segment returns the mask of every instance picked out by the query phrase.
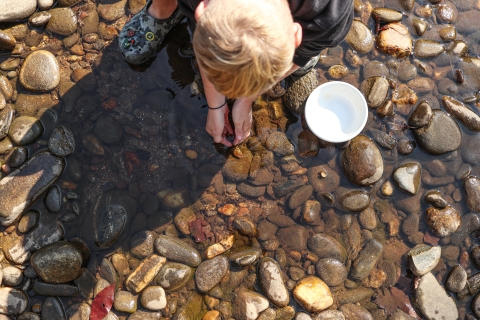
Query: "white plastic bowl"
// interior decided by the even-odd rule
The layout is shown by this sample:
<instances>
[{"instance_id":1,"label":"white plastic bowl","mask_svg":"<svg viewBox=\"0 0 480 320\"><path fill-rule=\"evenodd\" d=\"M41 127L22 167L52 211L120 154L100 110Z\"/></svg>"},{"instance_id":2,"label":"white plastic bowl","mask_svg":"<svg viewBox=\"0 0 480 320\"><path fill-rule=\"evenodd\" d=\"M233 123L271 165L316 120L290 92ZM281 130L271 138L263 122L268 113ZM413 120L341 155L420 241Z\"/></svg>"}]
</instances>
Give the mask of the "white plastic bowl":
<instances>
[{"instance_id":1,"label":"white plastic bowl","mask_svg":"<svg viewBox=\"0 0 480 320\"><path fill-rule=\"evenodd\" d=\"M306 102L305 111L305 118L309 128L316 136L323 140L334 143L346 142L359 134L365 126L368 116L368 107L365 99L362 93L355 87L347 83L339 81L332 81L323 84L313 90Z\"/></svg>"}]
</instances>

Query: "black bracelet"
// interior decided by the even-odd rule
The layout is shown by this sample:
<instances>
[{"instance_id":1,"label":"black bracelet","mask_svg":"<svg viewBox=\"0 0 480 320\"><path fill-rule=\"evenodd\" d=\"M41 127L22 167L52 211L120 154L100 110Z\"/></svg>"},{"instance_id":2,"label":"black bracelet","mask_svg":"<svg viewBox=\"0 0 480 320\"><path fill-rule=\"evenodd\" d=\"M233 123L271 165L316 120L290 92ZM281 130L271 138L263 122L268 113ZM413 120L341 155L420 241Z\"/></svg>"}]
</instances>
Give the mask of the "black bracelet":
<instances>
[{"instance_id":1,"label":"black bracelet","mask_svg":"<svg viewBox=\"0 0 480 320\"><path fill-rule=\"evenodd\" d=\"M227 103L227 99L225 99L225 101L221 106L213 108L207 105L208 109L212 110L216 110L221 108L225 106Z\"/></svg>"}]
</instances>

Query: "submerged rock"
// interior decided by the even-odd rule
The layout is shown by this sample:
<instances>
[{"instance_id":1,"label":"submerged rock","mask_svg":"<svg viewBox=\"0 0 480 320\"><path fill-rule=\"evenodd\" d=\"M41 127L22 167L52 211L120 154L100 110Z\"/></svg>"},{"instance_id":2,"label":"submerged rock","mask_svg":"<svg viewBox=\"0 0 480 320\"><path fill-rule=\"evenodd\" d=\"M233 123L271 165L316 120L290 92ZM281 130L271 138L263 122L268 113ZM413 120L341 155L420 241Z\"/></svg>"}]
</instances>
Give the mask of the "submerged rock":
<instances>
[{"instance_id":1,"label":"submerged rock","mask_svg":"<svg viewBox=\"0 0 480 320\"><path fill-rule=\"evenodd\" d=\"M417 193L420 186L421 176L421 171L422 173L421 167L419 163L407 163L400 166L394 171L393 176L394 179L400 189L405 191L413 195Z\"/></svg>"},{"instance_id":2,"label":"submerged rock","mask_svg":"<svg viewBox=\"0 0 480 320\"><path fill-rule=\"evenodd\" d=\"M445 95L442 99L446 111L454 117L464 123L467 128L473 131L478 132L480 131L480 117L476 113L461 102L453 98Z\"/></svg>"},{"instance_id":3,"label":"submerged rock","mask_svg":"<svg viewBox=\"0 0 480 320\"><path fill-rule=\"evenodd\" d=\"M469 176L464 182L464 186L466 193L466 201L469 208L474 212L480 212L480 180L479 178L474 176Z\"/></svg>"},{"instance_id":4,"label":"submerged rock","mask_svg":"<svg viewBox=\"0 0 480 320\"><path fill-rule=\"evenodd\" d=\"M184 264L179 263L175 262L166 262L154 280L154 283L162 287L167 291L174 291L178 290L182 288L193 278L194 274L194 269Z\"/></svg>"},{"instance_id":5,"label":"submerged rock","mask_svg":"<svg viewBox=\"0 0 480 320\"><path fill-rule=\"evenodd\" d=\"M314 276L310 276L300 280L296 286L293 290L293 295L295 299L306 311L311 312L317 312L322 311L329 307L333 304L333 298L331 294L328 286L320 279Z\"/></svg>"},{"instance_id":6,"label":"submerged rock","mask_svg":"<svg viewBox=\"0 0 480 320\"><path fill-rule=\"evenodd\" d=\"M432 273L426 273L419 281L414 293L415 298L414 302L421 314L428 319L436 319L441 314L443 319L458 319L458 312L456 304L453 298L448 295L442 285L440 284Z\"/></svg>"},{"instance_id":7,"label":"submerged rock","mask_svg":"<svg viewBox=\"0 0 480 320\"><path fill-rule=\"evenodd\" d=\"M12 141L16 144L21 146L29 144L37 140L41 136L44 131L44 128L40 120L34 117L28 116L22 116L15 118L12 123L9 130L9 136Z\"/></svg>"},{"instance_id":8,"label":"submerged rock","mask_svg":"<svg viewBox=\"0 0 480 320\"><path fill-rule=\"evenodd\" d=\"M439 246L433 247L423 244L421 244L416 246L408 252L408 261L409 269L417 276L422 276L434 269L438 263L440 259L441 253L441 249Z\"/></svg>"},{"instance_id":9,"label":"submerged rock","mask_svg":"<svg viewBox=\"0 0 480 320\"><path fill-rule=\"evenodd\" d=\"M280 266L278 264L276 261L270 258L263 258L258 265L258 273L259 283L261 288L264 293L272 303L279 307L283 307L289 304L290 298L289 293L284 283Z\"/></svg>"},{"instance_id":10,"label":"submerged rock","mask_svg":"<svg viewBox=\"0 0 480 320\"><path fill-rule=\"evenodd\" d=\"M379 34L376 38L376 42L379 49L383 52L399 58L406 56L410 54L412 50L412 40L409 32L407 27L399 22L393 22L384 26Z\"/></svg>"},{"instance_id":11,"label":"submerged rock","mask_svg":"<svg viewBox=\"0 0 480 320\"><path fill-rule=\"evenodd\" d=\"M376 108L380 107L387 97L389 88L389 84L387 79L383 77L375 76L377 77L371 77L365 80L361 83L360 90L362 92L366 99L368 106L372 108Z\"/></svg>"},{"instance_id":12,"label":"submerged rock","mask_svg":"<svg viewBox=\"0 0 480 320\"><path fill-rule=\"evenodd\" d=\"M373 41L375 40L370 28L360 21L354 20L352 24L351 28L345 39L352 48L358 52L362 54L366 54L372 50L375 42Z\"/></svg>"},{"instance_id":13,"label":"submerged rock","mask_svg":"<svg viewBox=\"0 0 480 320\"><path fill-rule=\"evenodd\" d=\"M259 317L260 313L267 309L269 307L269 303L267 299L260 294L254 291L242 290L236 297L233 304L233 315L235 319L242 320L255 320Z\"/></svg>"},{"instance_id":14,"label":"submerged rock","mask_svg":"<svg viewBox=\"0 0 480 320\"><path fill-rule=\"evenodd\" d=\"M436 235L440 237L445 237L453 234L460 227L461 223L461 218L457 210L450 206L445 207L447 208L442 209L438 209L433 207L428 207L426 214L426 220L427 224L432 232Z\"/></svg>"}]
</instances>

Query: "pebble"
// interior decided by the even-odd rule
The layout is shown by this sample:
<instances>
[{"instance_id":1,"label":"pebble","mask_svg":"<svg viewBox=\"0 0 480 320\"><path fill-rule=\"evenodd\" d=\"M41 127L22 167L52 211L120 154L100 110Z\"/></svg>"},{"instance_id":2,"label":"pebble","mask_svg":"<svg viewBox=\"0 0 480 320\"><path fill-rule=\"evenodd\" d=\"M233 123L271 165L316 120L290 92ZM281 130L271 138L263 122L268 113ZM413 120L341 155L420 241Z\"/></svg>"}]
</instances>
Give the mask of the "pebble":
<instances>
[{"instance_id":1,"label":"pebble","mask_svg":"<svg viewBox=\"0 0 480 320\"><path fill-rule=\"evenodd\" d=\"M356 50L359 54L366 54L372 50L375 42L375 39L369 27L360 21L354 20L352 24L351 28L345 39L352 49Z\"/></svg>"},{"instance_id":2,"label":"pebble","mask_svg":"<svg viewBox=\"0 0 480 320\"><path fill-rule=\"evenodd\" d=\"M315 266L317 275L329 286L338 286L344 283L347 277L347 272L346 268L342 262L333 258L325 258L318 261Z\"/></svg>"},{"instance_id":3,"label":"pebble","mask_svg":"<svg viewBox=\"0 0 480 320\"><path fill-rule=\"evenodd\" d=\"M23 271L14 266L5 266L2 270L3 275L2 280L2 284L13 287L20 285L24 278L23 275Z\"/></svg>"},{"instance_id":4,"label":"pebble","mask_svg":"<svg viewBox=\"0 0 480 320\"><path fill-rule=\"evenodd\" d=\"M338 310L326 310L316 314L313 320L345 320L345 318L342 312Z\"/></svg>"},{"instance_id":5,"label":"pebble","mask_svg":"<svg viewBox=\"0 0 480 320\"><path fill-rule=\"evenodd\" d=\"M22 217L19 222L17 228L19 232L23 233L27 233L34 229L38 224L40 215L40 212L39 212L35 210L30 210L23 214Z\"/></svg>"},{"instance_id":6,"label":"pebble","mask_svg":"<svg viewBox=\"0 0 480 320\"><path fill-rule=\"evenodd\" d=\"M371 13L373 17L387 23L401 21L403 18L403 14L400 12L396 10L387 8L380 8L382 7L373 9L372 13Z\"/></svg>"},{"instance_id":7,"label":"pebble","mask_svg":"<svg viewBox=\"0 0 480 320\"><path fill-rule=\"evenodd\" d=\"M120 142L123 136L123 129L121 124L116 119L111 116L106 114L102 114L97 120L94 127L94 132L97 137L103 142L110 144L114 144Z\"/></svg>"},{"instance_id":8,"label":"pebble","mask_svg":"<svg viewBox=\"0 0 480 320\"><path fill-rule=\"evenodd\" d=\"M130 252L134 257L139 259L143 259L153 254L155 237L153 232L144 230L135 234L131 237L130 244Z\"/></svg>"},{"instance_id":9,"label":"pebble","mask_svg":"<svg viewBox=\"0 0 480 320\"><path fill-rule=\"evenodd\" d=\"M425 202L426 202L438 209L443 209L447 207L448 203L439 191L433 190L425 194L424 198Z\"/></svg>"},{"instance_id":10,"label":"pebble","mask_svg":"<svg viewBox=\"0 0 480 320\"><path fill-rule=\"evenodd\" d=\"M8 33L4 32L0 30L0 50L10 51L14 49L16 44L16 41L14 37Z\"/></svg>"},{"instance_id":11,"label":"pebble","mask_svg":"<svg viewBox=\"0 0 480 320\"><path fill-rule=\"evenodd\" d=\"M252 220L248 217L246 216L242 216L240 217L236 217L232 224L235 229L237 230L241 233L248 236L255 236L257 233L257 229L255 225Z\"/></svg>"},{"instance_id":12,"label":"pebble","mask_svg":"<svg viewBox=\"0 0 480 320\"><path fill-rule=\"evenodd\" d=\"M154 311L160 310L166 307L167 303L166 297L164 289L160 286L149 286L142 292L140 300L142 307L149 310Z\"/></svg>"},{"instance_id":13,"label":"pebble","mask_svg":"<svg viewBox=\"0 0 480 320\"><path fill-rule=\"evenodd\" d=\"M53 89L60 83L60 70L59 65L54 55L48 51L43 50L39 50L30 54L25 60L20 70L19 80L26 89L37 92L45 92Z\"/></svg>"},{"instance_id":14,"label":"pebble","mask_svg":"<svg viewBox=\"0 0 480 320\"><path fill-rule=\"evenodd\" d=\"M127 2L127 0L122 0L112 3L103 4L103 3L99 4L97 7L98 14L104 19L108 21L114 21L118 19L124 15L125 13L125 6Z\"/></svg>"},{"instance_id":15,"label":"pebble","mask_svg":"<svg viewBox=\"0 0 480 320\"><path fill-rule=\"evenodd\" d=\"M341 263L345 262L347 255L346 249L334 238L328 235L319 233L314 235L309 238L307 243L309 249L317 255L319 259L326 258L333 258L343 262Z\"/></svg>"},{"instance_id":16,"label":"pebble","mask_svg":"<svg viewBox=\"0 0 480 320\"><path fill-rule=\"evenodd\" d=\"M17 170L12 173L6 178L3 179L0 185L0 220L3 225L10 225L27 208L48 188L49 188L60 175L65 167L65 161L52 155L48 152L39 152ZM13 198L8 194L15 194L18 196ZM43 171L40 177L37 173Z\"/></svg>"},{"instance_id":17,"label":"pebble","mask_svg":"<svg viewBox=\"0 0 480 320\"><path fill-rule=\"evenodd\" d=\"M20 2L13 0L2 0L2 10L0 10L0 22L22 20L28 18L31 14L35 12L37 5L37 0L27 0Z\"/></svg>"},{"instance_id":18,"label":"pebble","mask_svg":"<svg viewBox=\"0 0 480 320\"><path fill-rule=\"evenodd\" d=\"M456 7L453 3L449 1L446 1L439 4L436 11L436 15L439 20L444 23L452 23L457 19L458 15L458 11Z\"/></svg>"},{"instance_id":19,"label":"pebble","mask_svg":"<svg viewBox=\"0 0 480 320\"><path fill-rule=\"evenodd\" d=\"M345 211L359 212L367 208L370 203L370 198L369 194L365 191L361 190L354 190L349 192L348 192L342 196L339 200L340 205Z\"/></svg>"},{"instance_id":20,"label":"pebble","mask_svg":"<svg viewBox=\"0 0 480 320\"><path fill-rule=\"evenodd\" d=\"M67 128L63 126L60 126L55 128L52 132L48 141L48 147L51 152L55 155L60 157L64 157L72 154L75 148L75 140L72 132Z\"/></svg>"},{"instance_id":21,"label":"pebble","mask_svg":"<svg viewBox=\"0 0 480 320\"><path fill-rule=\"evenodd\" d=\"M329 68L328 73L332 78L338 80L344 78L347 74L348 76L349 71L347 67L343 65L334 65Z\"/></svg>"},{"instance_id":22,"label":"pebble","mask_svg":"<svg viewBox=\"0 0 480 320\"><path fill-rule=\"evenodd\" d=\"M393 174L394 181L395 181L400 189L414 195L417 193L420 187L421 175L422 170L419 163L407 163L403 164L396 168Z\"/></svg>"},{"instance_id":23,"label":"pebble","mask_svg":"<svg viewBox=\"0 0 480 320\"><path fill-rule=\"evenodd\" d=\"M455 233L461 224L461 218L457 210L451 206L447 206L446 208L442 209L438 209L433 207L429 207L426 212L426 222L430 229L436 236L441 237L446 237Z\"/></svg>"},{"instance_id":24,"label":"pebble","mask_svg":"<svg viewBox=\"0 0 480 320\"><path fill-rule=\"evenodd\" d=\"M269 307L269 303L267 299L260 294L253 291L246 290L242 290L237 295L233 303L233 307L232 309L234 318L240 320L255 320L259 317L260 313L267 309Z\"/></svg>"},{"instance_id":25,"label":"pebble","mask_svg":"<svg viewBox=\"0 0 480 320\"><path fill-rule=\"evenodd\" d=\"M291 210L295 209L301 206L305 201L309 199L313 192L313 187L309 185L304 185L293 192L288 201L288 205Z\"/></svg>"},{"instance_id":26,"label":"pebble","mask_svg":"<svg viewBox=\"0 0 480 320\"><path fill-rule=\"evenodd\" d=\"M307 173L309 182L313 187L315 192L332 192L338 188L340 182L340 178L337 172L326 165L321 165L319 166L313 166L308 169ZM286 182L290 182L293 180L289 180Z\"/></svg>"},{"instance_id":27,"label":"pebble","mask_svg":"<svg viewBox=\"0 0 480 320\"><path fill-rule=\"evenodd\" d=\"M372 230L376 228L377 224L377 218L374 209L370 206L365 209L361 211L358 217L360 225L364 228L368 230Z\"/></svg>"},{"instance_id":28,"label":"pebble","mask_svg":"<svg viewBox=\"0 0 480 320\"><path fill-rule=\"evenodd\" d=\"M422 19L418 18L414 18L413 20L412 18L412 24L417 35L420 36L424 35L424 34L428 28L428 25L426 21Z\"/></svg>"},{"instance_id":29,"label":"pebble","mask_svg":"<svg viewBox=\"0 0 480 320\"><path fill-rule=\"evenodd\" d=\"M352 278L358 280L362 280L366 278L370 273L373 269L378 260L381 256L383 251L383 245L374 239L370 239L365 245L353 263L352 268L350 274Z\"/></svg>"},{"instance_id":30,"label":"pebble","mask_svg":"<svg viewBox=\"0 0 480 320\"><path fill-rule=\"evenodd\" d=\"M266 143L266 147L270 150L276 153L281 156L284 156L293 154L294 150L294 148L293 144L289 141L284 132L278 131L271 133L267 138Z\"/></svg>"},{"instance_id":31,"label":"pebble","mask_svg":"<svg viewBox=\"0 0 480 320\"><path fill-rule=\"evenodd\" d=\"M445 112L441 110L433 110L433 115L429 123L425 126L421 128L413 130L416 140L422 149L432 154L441 154L457 150L462 140L462 133L457 123Z\"/></svg>"},{"instance_id":32,"label":"pebble","mask_svg":"<svg viewBox=\"0 0 480 320\"><path fill-rule=\"evenodd\" d=\"M157 255L153 253L152 255L144 259L128 277L125 282L126 288L130 291L136 293L140 292L156 277L160 270L166 262L165 258Z\"/></svg>"},{"instance_id":33,"label":"pebble","mask_svg":"<svg viewBox=\"0 0 480 320\"><path fill-rule=\"evenodd\" d=\"M190 245L180 239L165 235L159 235L155 241L155 248L158 253L163 256L170 260L182 263L192 267L197 267L202 261L200 254L197 250Z\"/></svg>"},{"instance_id":34,"label":"pebble","mask_svg":"<svg viewBox=\"0 0 480 320\"><path fill-rule=\"evenodd\" d=\"M441 29L438 31L441 38L445 41L453 41L456 39L457 33L456 35L456 30L454 26L451 25Z\"/></svg>"},{"instance_id":35,"label":"pebble","mask_svg":"<svg viewBox=\"0 0 480 320\"><path fill-rule=\"evenodd\" d=\"M289 293L282 278L282 274L281 269L277 262L270 258L263 258L259 263L257 271L259 284L263 292L272 303L278 307L283 307L289 304L290 298Z\"/></svg>"},{"instance_id":36,"label":"pebble","mask_svg":"<svg viewBox=\"0 0 480 320\"><path fill-rule=\"evenodd\" d=\"M327 285L320 279L314 276L310 276L300 280L292 292L295 299L306 311L311 312L319 312L325 310L333 304L333 298Z\"/></svg>"},{"instance_id":37,"label":"pebble","mask_svg":"<svg viewBox=\"0 0 480 320\"><path fill-rule=\"evenodd\" d=\"M238 252L232 253L229 257L229 261L235 265L241 267L249 266L250 265L254 265L258 260L259 259L262 252L259 250L255 248L250 248L252 249L246 249Z\"/></svg>"},{"instance_id":38,"label":"pebble","mask_svg":"<svg viewBox=\"0 0 480 320\"><path fill-rule=\"evenodd\" d=\"M467 281L467 273L464 268L460 265L455 265L450 271L447 276L445 283L445 287L448 291L453 292L458 292L462 290L466 285Z\"/></svg>"},{"instance_id":39,"label":"pebble","mask_svg":"<svg viewBox=\"0 0 480 320\"><path fill-rule=\"evenodd\" d=\"M135 312L137 308L137 304L138 296L131 293L127 291L117 291L115 294L113 304L113 308L117 311L121 312L130 313L130 314Z\"/></svg>"},{"instance_id":40,"label":"pebble","mask_svg":"<svg viewBox=\"0 0 480 320\"><path fill-rule=\"evenodd\" d=\"M28 20L29 24L34 27L42 27L46 25L50 19L51 18L51 14L49 12L45 11L38 11L40 12L36 12L32 15L30 17Z\"/></svg>"},{"instance_id":41,"label":"pebble","mask_svg":"<svg viewBox=\"0 0 480 320\"><path fill-rule=\"evenodd\" d=\"M28 156L28 149L24 147L16 147L12 152L8 160L8 163L10 167L15 168L20 166L27 160Z\"/></svg>"},{"instance_id":42,"label":"pebble","mask_svg":"<svg viewBox=\"0 0 480 320\"><path fill-rule=\"evenodd\" d=\"M11 315L16 315L20 314L25 311L28 305L28 298L24 292L14 288L2 287L4 288L0 288L0 312L4 314Z\"/></svg>"},{"instance_id":43,"label":"pebble","mask_svg":"<svg viewBox=\"0 0 480 320\"><path fill-rule=\"evenodd\" d=\"M66 310L66 313L67 319L72 320L85 320L89 319L91 311L91 306L86 303L78 303L70 305Z\"/></svg>"},{"instance_id":44,"label":"pebble","mask_svg":"<svg viewBox=\"0 0 480 320\"><path fill-rule=\"evenodd\" d=\"M370 320L374 319L370 312L366 309L360 305L354 304L343 304L339 309L342 313L346 319Z\"/></svg>"},{"instance_id":45,"label":"pebble","mask_svg":"<svg viewBox=\"0 0 480 320\"><path fill-rule=\"evenodd\" d=\"M466 201L469 208L472 212L480 212L480 180L478 177L474 176L469 176L468 178L464 180L464 186L466 194Z\"/></svg>"},{"instance_id":46,"label":"pebble","mask_svg":"<svg viewBox=\"0 0 480 320\"><path fill-rule=\"evenodd\" d=\"M426 273L419 281L416 289L415 290L415 303L418 309L423 316L428 319L433 319L438 317L440 313L444 319L458 319L458 311L454 299L448 295L442 285L440 284L432 273Z\"/></svg>"},{"instance_id":47,"label":"pebble","mask_svg":"<svg viewBox=\"0 0 480 320\"><path fill-rule=\"evenodd\" d=\"M223 167L223 173L224 177L232 181L237 182L246 180L248 177L250 169L250 165L253 157L251 152L245 146L239 146L243 156L242 158L236 158L233 154L229 155Z\"/></svg>"},{"instance_id":48,"label":"pebble","mask_svg":"<svg viewBox=\"0 0 480 320\"><path fill-rule=\"evenodd\" d=\"M62 304L59 298L55 297L47 297L43 300L41 308L41 314L40 314L42 319L51 319L66 320L66 317L64 309Z\"/></svg>"},{"instance_id":49,"label":"pebble","mask_svg":"<svg viewBox=\"0 0 480 320\"><path fill-rule=\"evenodd\" d=\"M381 106L387 97L389 89L389 84L385 77L376 76L365 79L360 86L360 91L362 92L366 99L368 106L372 108L377 108Z\"/></svg>"},{"instance_id":50,"label":"pebble","mask_svg":"<svg viewBox=\"0 0 480 320\"><path fill-rule=\"evenodd\" d=\"M60 211L62 203L62 195L61 190L57 185L53 185L48 191L45 197L45 205L48 211L55 213L59 211Z\"/></svg>"},{"instance_id":51,"label":"pebble","mask_svg":"<svg viewBox=\"0 0 480 320\"><path fill-rule=\"evenodd\" d=\"M414 53L417 58L433 58L438 56L445 51L445 47L440 43L436 41L425 39L420 39L415 42L414 51Z\"/></svg>"},{"instance_id":52,"label":"pebble","mask_svg":"<svg viewBox=\"0 0 480 320\"><path fill-rule=\"evenodd\" d=\"M408 119L408 122L409 126L417 128L423 127L429 123L433 115L433 114L432 110L429 104L424 100L422 100L415 108L414 110Z\"/></svg>"},{"instance_id":53,"label":"pebble","mask_svg":"<svg viewBox=\"0 0 480 320\"><path fill-rule=\"evenodd\" d=\"M400 22L393 22L385 25L382 29L379 34L376 38L376 42L379 49L384 53L389 54L395 57L400 58L410 54L412 50L412 40L408 28Z\"/></svg>"},{"instance_id":54,"label":"pebble","mask_svg":"<svg viewBox=\"0 0 480 320\"><path fill-rule=\"evenodd\" d=\"M217 285L227 273L229 269L228 259L224 255L220 255L208 260L202 262L197 268L195 272L195 282L198 290L202 292L207 292Z\"/></svg>"},{"instance_id":55,"label":"pebble","mask_svg":"<svg viewBox=\"0 0 480 320\"><path fill-rule=\"evenodd\" d=\"M440 259L441 253L441 248L438 246L433 247L423 244L421 244L416 246L408 252L408 262L409 268L415 275L420 277L424 275L434 269L438 263Z\"/></svg>"},{"instance_id":56,"label":"pebble","mask_svg":"<svg viewBox=\"0 0 480 320\"><path fill-rule=\"evenodd\" d=\"M379 149L371 139L364 135L359 135L352 139L347 147L343 152L341 156L341 163L347 177L353 184L361 186L368 186L378 181L381 177L383 173L383 160Z\"/></svg>"},{"instance_id":57,"label":"pebble","mask_svg":"<svg viewBox=\"0 0 480 320\"><path fill-rule=\"evenodd\" d=\"M9 131L12 122L14 117L15 112L11 106L12 105L7 105L6 107L1 110L0 111L0 139L2 139L6 137Z\"/></svg>"},{"instance_id":58,"label":"pebble","mask_svg":"<svg viewBox=\"0 0 480 320\"><path fill-rule=\"evenodd\" d=\"M258 198L264 195L266 189L265 186L253 186L247 183L243 182L237 185L237 191L242 195L247 197Z\"/></svg>"},{"instance_id":59,"label":"pebble","mask_svg":"<svg viewBox=\"0 0 480 320\"><path fill-rule=\"evenodd\" d=\"M478 132L480 131L480 117L476 113L461 102L453 98L448 96L443 96L442 100L446 111L455 118L462 122L467 128L473 131Z\"/></svg>"},{"instance_id":60,"label":"pebble","mask_svg":"<svg viewBox=\"0 0 480 320\"><path fill-rule=\"evenodd\" d=\"M77 28L77 21L78 23L77 17L74 12L71 8L57 8L47 11L51 16L47 24L46 29L51 32L64 36L68 36L76 32Z\"/></svg>"},{"instance_id":61,"label":"pebble","mask_svg":"<svg viewBox=\"0 0 480 320\"><path fill-rule=\"evenodd\" d=\"M432 79L424 77L418 77L416 78L411 80L407 82L407 86L412 90L417 93L428 93L432 91L435 87L435 83Z\"/></svg>"},{"instance_id":62,"label":"pebble","mask_svg":"<svg viewBox=\"0 0 480 320\"><path fill-rule=\"evenodd\" d=\"M16 144L21 146L29 144L35 141L43 134L44 128L40 120L34 117L28 116L20 116L14 119L9 130L9 136L12 141Z\"/></svg>"},{"instance_id":63,"label":"pebble","mask_svg":"<svg viewBox=\"0 0 480 320\"><path fill-rule=\"evenodd\" d=\"M293 251L299 251L299 252L303 251L307 248L308 230L304 227L300 225L294 225L284 228L282 228L277 232L277 236L280 241L281 245L286 249Z\"/></svg>"},{"instance_id":64,"label":"pebble","mask_svg":"<svg viewBox=\"0 0 480 320\"><path fill-rule=\"evenodd\" d=\"M313 70L289 84L286 91L283 97L286 107L295 114L304 114L305 102L313 90L319 85L316 74L317 74L315 70Z\"/></svg>"},{"instance_id":65,"label":"pebble","mask_svg":"<svg viewBox=\"0 0 480 320\"><path fill-rule=\"evenodd\" d=\"M73 297L79 295L79 289L76 285L66 284L51 284L39 281L36 281L33 286L33 290L36 294L40 295L60 297Z\"/></svg>"}]
</instances>

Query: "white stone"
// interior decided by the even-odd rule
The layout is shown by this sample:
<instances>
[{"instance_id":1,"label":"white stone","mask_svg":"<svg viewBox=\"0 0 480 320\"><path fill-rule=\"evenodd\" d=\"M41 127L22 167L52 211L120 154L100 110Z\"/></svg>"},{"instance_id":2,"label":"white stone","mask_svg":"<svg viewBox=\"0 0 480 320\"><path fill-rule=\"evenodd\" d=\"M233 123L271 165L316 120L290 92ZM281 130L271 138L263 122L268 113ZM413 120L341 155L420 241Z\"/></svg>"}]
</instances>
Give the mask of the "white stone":
<instances>
[{"instance_id":1,"label":"white stone","mask_svg":"<svg viewBox=\"0 0 480 320\"><path fill-rule=\"evenodd\" d=\"M145 289L142 293L141 298L141 303L143 307L149 310L154 311L160 310L166 307L167 302L165 292L163 288L159 286L150 286Z\"/></svg>"},{"instance_id":2,"label":"white stone","mask_svg":"<svg viewBox=\"0 0 480 320\"><path fill-rule=\"evenodd\" d=\"M428 320L442 319L443 320L455 320L459 318L457 307L454 299L450 296L447 293L441 284L440 284L432 273L427 273L419 280L418 285L415 291L415 303L418 309L424 317Z\"/></svg>"},{"instance_id":3,"label":"white stone","mask_svg":"<svg viewBox=\"0 0 480 320\"><path fill-rule=\"evenodd\" d=\"M441 246L431 247L425 244L421 244L416 246L408 252L409 263L409 267L412 272L417 276L422 276L434 269L438 263L441 255Z\"/></svg>"},{"instance_id":4,"label":"white stone","mask_svg":"<svg viewBox=\"0 0 480 320\"><path fill-rule=\"evenodd\" d=\"M13 288L3 287L5 288L0 288L0 313L11 315L12 314L19 314L25 311L28 305L28 300L26 295L23 291Z\"/></svg>"},{"instance_id":5,"label":"white stone","mask_svg":"<svg viewBox=\"0 0 480 320\"><path fill-rule=\"evenodd\" d=\"M264 297L256 292L250 291L245 290L238 294L236 299L234 303L234 318L240 320L255 320L259 317L260 313L267 309L269 306L269 301Z\"/></svg>"},{"instance_id":6,"label":"white stone","mask_svg":"<svg viewBox=\"0 0 480 320\"><path fill-rule=\"evenodd\" d=\"M54 0L39 0L37 1L39 9L44 10L48 9L52 7L54 3Z\"/></svg>"},{"instance_id":7,"label":"white stone","mask_svg":"<svg viewBox=\"0 0 480 320\"><path fill-rule=\"evenodd\" d=\"M24 19L28 17L35 12L37 5L37 0L20 0L22 1L14 0L0 0L0 22L9 21L19 20Z\"/></svg>"},{"instance_id":8,"label":"white stone","mask_svg":"<svg viewBox=\"0 0 480 320\"><path fill-rule=\"evenodd\" d=\"M3 270L3 276L2 281L5 285L14 287L20 285L23 280L23 271L18 268L14 266L6 266Z\"/></svg>"}]
</instances>

